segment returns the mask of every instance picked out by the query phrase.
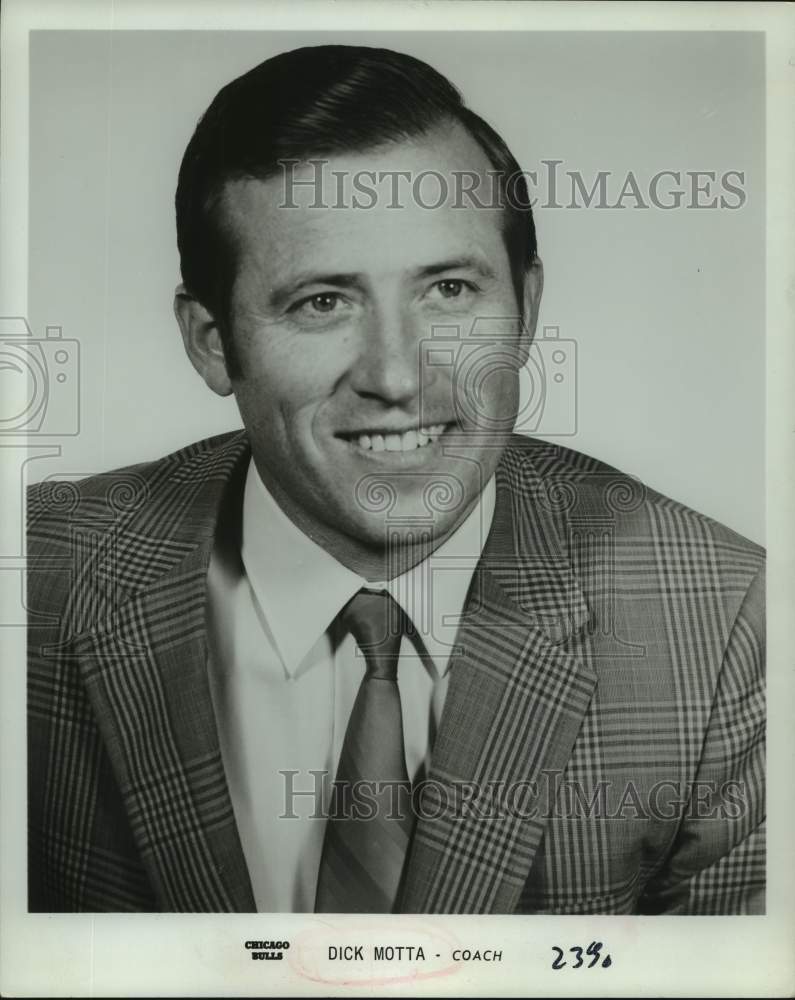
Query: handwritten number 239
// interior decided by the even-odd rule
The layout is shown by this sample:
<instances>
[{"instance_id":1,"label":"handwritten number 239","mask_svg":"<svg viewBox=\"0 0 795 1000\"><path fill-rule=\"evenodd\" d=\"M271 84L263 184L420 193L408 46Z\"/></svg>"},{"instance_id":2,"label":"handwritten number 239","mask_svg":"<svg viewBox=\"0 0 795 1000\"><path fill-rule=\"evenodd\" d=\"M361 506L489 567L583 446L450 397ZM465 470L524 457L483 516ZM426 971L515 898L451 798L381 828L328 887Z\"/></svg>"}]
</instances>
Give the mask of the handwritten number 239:
<instances>
[{"instance_id":1,"label":"handwritten number 239","mask_svg":"<svg viewBox=\"0 0 795 1000\"><path fill-rule=\"evenodd\" d=\"M586 949L576 946L567 949L575 956L575 961L570 964L573 969L578 969L585 964L583 954L591 958L586 968L592 968L599 963L604 968L611 967L612 961L609 954L602 956L603 943L594 941L589 944ZM564 960L564 949L554 945L552 951L557 953L552 965L553 970L560 970L569 964Z\"/></svg>"}]
</instances>

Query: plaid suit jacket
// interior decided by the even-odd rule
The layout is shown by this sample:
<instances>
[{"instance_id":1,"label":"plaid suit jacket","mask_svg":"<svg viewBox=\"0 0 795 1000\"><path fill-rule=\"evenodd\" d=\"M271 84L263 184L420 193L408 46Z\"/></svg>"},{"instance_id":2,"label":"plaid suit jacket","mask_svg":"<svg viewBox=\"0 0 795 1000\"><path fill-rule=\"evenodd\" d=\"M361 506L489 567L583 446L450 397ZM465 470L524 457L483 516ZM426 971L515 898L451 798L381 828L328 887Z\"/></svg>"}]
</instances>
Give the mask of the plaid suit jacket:
<instances>
[{"instance_id":1,"label":"plaid suit jacket","mask_svg":"<svg viewBox=\"0 0 795 1000\"><path fill-rule=\"evenodd\" d=\"M429 805L418 822L407 864L402 909L407 912L530 913L756 913L764 911L764 825L763 552L758 546L596 460L557 446L515 436L499 463L495 518L464 609L427 787ZM217 522L228 517L250 454L242 432L202 441L156 462L76 482L33 486L29 503L29 908L36 911L252 911L255 905L226 781L208 683L205 623L206 577Z\"/></svg>"}]
</instances>

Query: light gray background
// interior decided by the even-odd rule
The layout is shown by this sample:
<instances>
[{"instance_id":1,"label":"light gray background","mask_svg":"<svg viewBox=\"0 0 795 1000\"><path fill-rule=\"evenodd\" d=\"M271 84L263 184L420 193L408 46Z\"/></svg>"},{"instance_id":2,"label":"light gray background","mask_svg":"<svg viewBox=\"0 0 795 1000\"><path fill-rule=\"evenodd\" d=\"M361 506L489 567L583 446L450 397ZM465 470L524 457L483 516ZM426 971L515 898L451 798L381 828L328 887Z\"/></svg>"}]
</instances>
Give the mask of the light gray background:
<instances>
[{"instance_id":1,"label":"light gray background","mask_svg":"<svg viewBox=\"0 0 795 1000\"><path fill-rule=\"evenodd\" d=\"M536 225L547 278L540 325L558 325L562 336L577 340L579 431L561 443L597 456L761 542L764 538L764 35L751 33L325 33L40 31L30 34L30 259L28 318L37 337L52 323L80 341L82 356L81 433L61 440L62 455L30 462L30 479L90 473L156 457L193 440L240 424L234 402L212 396L185 359L170 305L179 276L172 199L181 155L198 118L221 85L270 55L299 45L337 42L382 45L423 57L458 85L469 104L501 132L525 170L539 169L542 159L562 159L564 169L581 170L589 184L599 169L614 172L613 191L630 170L642 183L660 170L745 170L747 201L741 210L536 209Z\"/></svg>"}]
</instances>

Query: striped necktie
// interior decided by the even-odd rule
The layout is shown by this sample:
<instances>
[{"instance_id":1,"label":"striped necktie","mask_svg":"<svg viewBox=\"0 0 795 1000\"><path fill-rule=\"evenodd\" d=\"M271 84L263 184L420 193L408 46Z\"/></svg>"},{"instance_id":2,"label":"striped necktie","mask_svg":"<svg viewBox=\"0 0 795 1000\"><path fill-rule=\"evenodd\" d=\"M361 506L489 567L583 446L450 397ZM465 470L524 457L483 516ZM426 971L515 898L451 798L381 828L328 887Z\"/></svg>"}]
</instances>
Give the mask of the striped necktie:
<instances>
[{"instance_id":1,"label":"striped necktie","mask_svg":"<svg viewBox=\"0 0 795 1000\"><path fill-rule=\"evenodd\" d=\"M401 637L413 630L410 621L388 592L361 589L340 612L340 622L353 635L366 660L366 670L352 710L341 751L318 876L315 912L389 913L395 910L404 864L414 824L410 798L411 788L406 768L400 696L396 680Z\"/></svg>"}]
</instances>

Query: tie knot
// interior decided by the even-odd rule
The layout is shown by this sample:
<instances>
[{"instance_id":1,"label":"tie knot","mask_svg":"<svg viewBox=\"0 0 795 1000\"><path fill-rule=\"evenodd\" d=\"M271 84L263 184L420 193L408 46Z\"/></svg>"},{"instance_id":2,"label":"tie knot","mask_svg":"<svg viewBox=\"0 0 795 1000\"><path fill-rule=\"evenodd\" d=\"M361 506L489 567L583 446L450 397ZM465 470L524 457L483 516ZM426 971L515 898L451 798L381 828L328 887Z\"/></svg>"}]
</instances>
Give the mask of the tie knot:
<instances>
[{"instance_id":1,"label":"tie knot","mask_svg":"<svg viewBox=\"0 0 795 1000\"><path fill-rule=\"evenodd\" d=\"M366 660L367 677L395 681L396 677L401 638L410 631L410 623L400 606L386 590L375 591L362 588L345 606L340 613L340 621L354 637Z\"/></svg>"}]
</instances>

